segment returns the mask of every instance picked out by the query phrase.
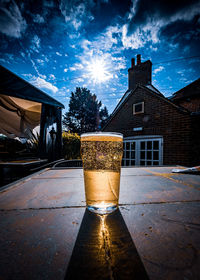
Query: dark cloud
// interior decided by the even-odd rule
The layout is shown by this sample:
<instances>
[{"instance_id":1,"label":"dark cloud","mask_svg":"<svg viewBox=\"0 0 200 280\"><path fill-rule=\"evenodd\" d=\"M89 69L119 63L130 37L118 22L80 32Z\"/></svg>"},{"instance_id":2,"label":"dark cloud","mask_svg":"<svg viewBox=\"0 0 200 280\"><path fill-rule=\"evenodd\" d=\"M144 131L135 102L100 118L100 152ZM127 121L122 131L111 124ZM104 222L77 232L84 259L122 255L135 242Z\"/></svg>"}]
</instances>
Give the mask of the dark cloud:
<instances>
[{"instance_id":1,"label":"dark cloud","mask_svg":"<svg viewBox=\"0 0 200 280\"><path fill-rule=\"evenodd\" d=\"M174 16L178 13L182 12L185 14L190 7L200 3L200 1L198 0L181 0L177 1L169 0L147 0L149 1L143 0L139 0L136 4L134 11L135 11L132 18L129 23L128 32L129 34L133 33L138 26L139 25L145 25L148 21L150 19L159 20L164 20L166 21L173 16Z\"/></svg>"},{"instance_id":2,"label":"dark cloud","mask_svg":"<svg viewBox=\"0 0 200 280\"><path fill-rule=\"evenodd\" d=\"M15 2L13 1L1 1L0 4L0 32L6 35L11 37L20 38L22 34L25 30L27 26L25 19L23 18L19 8Z\"/></svg>"},{"instance_id":3,"label":"dark cloud","mask_svg":"<svg viewBox=\"0 0 200 280\"><path fill-rule=\"evenodd\" d=\"M179 44L180 49L184 50L185 46L192 53L199 53L200 49L200 20L199 22L200 16L196 16L190 21L178 20L169 24L168 25L163 27L160 32L160 36L161 38L170 42L175 45L175 44Z\"/></svg>"}]
</instances>

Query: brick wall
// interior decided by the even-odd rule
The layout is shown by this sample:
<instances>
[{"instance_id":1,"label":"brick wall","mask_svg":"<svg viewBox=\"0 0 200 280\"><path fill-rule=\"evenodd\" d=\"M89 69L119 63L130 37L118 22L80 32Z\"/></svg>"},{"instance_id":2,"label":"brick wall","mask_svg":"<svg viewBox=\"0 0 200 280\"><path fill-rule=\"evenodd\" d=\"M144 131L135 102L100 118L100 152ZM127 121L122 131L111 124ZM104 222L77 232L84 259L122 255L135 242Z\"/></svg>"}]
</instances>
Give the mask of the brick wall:
<instances>
[{"instance_id":1,"label":"brick wall","mask_svg":"<svg viewBox=\"0 0 200 280\"><path fill-rule=\"evenodd\" d=\"M185 100L184 99L182 100L175 100L176 104L181 106L187 109L192 112L199 112L200 110L200 96L194 96L196 97L192 97Z\"/></svg>"},{"instance_id":2,"label":"brick wall","mask_svg":"<svg viewBox=\"0 0 200 280\"><path fill-rule=\"evenodd\" d=\"M112 119L104 129L104 131L112 131L124 133L124 137L130 136L153 135L159 135L163 136L163 164L168 165L174 165L179 164L181 165L192 166L194 162L194 151L192 147L192 138L195 137L195 133L193 132L192 119L189 113L180 110L175 106L159 97L157 94L150 92L144 88L138 87ZM132 107L134 103L142 102L144 100L144 113L135 115L134 116ZM143 127L143 131L134 132L133 127Z\"/></svg>"}]
</instances>

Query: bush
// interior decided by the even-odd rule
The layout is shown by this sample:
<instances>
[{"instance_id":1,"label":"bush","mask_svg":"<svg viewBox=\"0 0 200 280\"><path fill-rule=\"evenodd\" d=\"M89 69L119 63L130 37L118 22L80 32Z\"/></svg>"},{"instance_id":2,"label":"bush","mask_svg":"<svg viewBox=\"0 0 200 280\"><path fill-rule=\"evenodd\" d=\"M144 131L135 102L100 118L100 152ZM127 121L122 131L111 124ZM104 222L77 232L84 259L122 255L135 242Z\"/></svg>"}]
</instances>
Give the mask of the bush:
<instances>
[{"instance_id":1,"label":"bush","mask_svg":"<svg viewBox=\"0 0 200 280\"><path fill-rule=\"evenodd\" d=\"M76 133L67 132L63 132L62 134L63 144L63 154L64 158L68 160L75 159L80 159L80 136Z\"/></svg>"}]
</instances>

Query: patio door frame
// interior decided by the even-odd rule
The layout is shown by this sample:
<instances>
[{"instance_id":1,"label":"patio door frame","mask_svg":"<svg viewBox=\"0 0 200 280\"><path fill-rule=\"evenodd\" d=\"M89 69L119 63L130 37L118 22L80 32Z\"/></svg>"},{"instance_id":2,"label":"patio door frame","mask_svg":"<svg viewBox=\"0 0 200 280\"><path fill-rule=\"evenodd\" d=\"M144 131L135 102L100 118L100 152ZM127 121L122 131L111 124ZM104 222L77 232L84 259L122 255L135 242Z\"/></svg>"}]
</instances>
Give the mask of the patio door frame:
<instances>
[{"instance_id":1,"label":"patio door frame","mask_svg":"<svg viewBox=\"0 0 200 280\"><path fill-rule=\"evenodd\" d=\"M124 138L124 146L125 148L125 143L129 142L132 143L136 143L133 145L135 148L135 150L131 150L131 145L130 143L129 154L129 158L127 157L126 156L126 147L124 151L123 159L126 164L129 159L129 164L130 165L123 164L123 166L159 166L163 165L163 137L159 135L148 135L146 136L142 136L128 137ZM146 143L149 142L153 143L151 142L153 141L158 141L158 148L154 149L153 145L151 143L151 147L149 150ZM135 154L135 165L132 164L134 161L131 157L132 152L136 153ZM147 152L150 152L152 155L152 159L150 160L147 159ZM158 159L155 160L153 154L154 152L158 152ZM141 142L145 142L145 146L143 150L141 150ZM141 159L141 155L143 151L144 159ZM156 164L149 164L150 162ZM141 164L142 161L145 164Z\"/></svg>"}]
</instances>

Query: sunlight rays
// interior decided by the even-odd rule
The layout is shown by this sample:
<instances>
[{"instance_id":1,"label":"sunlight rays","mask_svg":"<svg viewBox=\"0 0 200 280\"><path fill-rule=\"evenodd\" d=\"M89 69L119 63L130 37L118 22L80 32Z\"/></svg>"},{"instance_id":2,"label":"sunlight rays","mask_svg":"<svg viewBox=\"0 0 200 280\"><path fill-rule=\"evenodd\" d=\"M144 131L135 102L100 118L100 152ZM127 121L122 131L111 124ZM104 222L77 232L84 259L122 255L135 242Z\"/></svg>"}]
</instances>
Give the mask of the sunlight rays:
<instances>
[{"instance_id":1,"label":"sunlight rays","mask_svg":"<svg viewBox=\"0 0 200 280\"><path fill-rule=\"evenodd\" d=\"M92 58L87 64L87 70L91 79L95 82L93 83L101 83L107 81L113 77L113 76L108 70L108 65L106 62L106 60L100 57L94 57L96 58Z\"/></svg>"}]
</instances>

